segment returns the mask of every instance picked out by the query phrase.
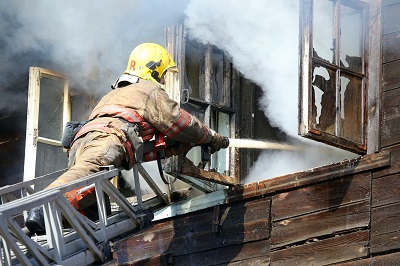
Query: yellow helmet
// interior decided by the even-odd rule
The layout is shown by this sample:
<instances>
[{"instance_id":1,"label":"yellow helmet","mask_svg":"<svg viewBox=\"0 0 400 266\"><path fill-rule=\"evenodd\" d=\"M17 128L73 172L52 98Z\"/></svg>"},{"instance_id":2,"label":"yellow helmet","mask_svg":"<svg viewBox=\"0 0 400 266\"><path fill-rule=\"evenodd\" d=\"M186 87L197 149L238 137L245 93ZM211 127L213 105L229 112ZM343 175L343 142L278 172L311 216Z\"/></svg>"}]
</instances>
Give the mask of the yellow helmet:
<instances>
[{"instance_id":1,"label":"yellow helmet","mask_svg":"<svg viewBox=\"0 0 400 266\"><path fill-rule=\"evenodd\" d=\"M131 53L129 58L127 67L124 73L132 75L137 76L144 79L149 79L153 78L155 81L160 82L160 79L166 70L177 72L177 68L175 63L170 55L165 48L155 43L142 43L133 49Z\"/></svg>"}]
</instances>

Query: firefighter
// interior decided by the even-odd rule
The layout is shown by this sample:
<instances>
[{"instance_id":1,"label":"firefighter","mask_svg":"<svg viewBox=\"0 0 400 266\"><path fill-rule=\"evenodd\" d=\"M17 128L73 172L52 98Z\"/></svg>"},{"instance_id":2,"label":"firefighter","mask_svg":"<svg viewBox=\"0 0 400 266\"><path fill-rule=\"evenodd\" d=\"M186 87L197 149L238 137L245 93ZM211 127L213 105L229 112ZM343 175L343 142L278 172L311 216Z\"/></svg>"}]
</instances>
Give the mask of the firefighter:
<instances>
[{"instance_id":1,"label":"firefighter","mask_svg":"<svg viewBox=\"0 0 400 266\"><path fill-rule=\"evenodd\" d=\"M160 134L168 139L174 140L176 145L166 148L164 152L165 157L182 154L190 150L193 146L206 144L210 146L210 152L214 153L222 148L227 148L229 144L229 139L212 130L180 107L178 103L169 98L163 87L165 83L165 75L167 71L177 72L176 64L166 49L156 43L143 43L134 48L130 55L125 73L112 85L112 90L102 98L92 112L89 120L77 133L74 138L70 149L68 171L62 175L47 187L55 187L89 175L98 172L101 166L112 165L130 170L135 162L135 145L127 132L137 132L138 136L145 142L151 140L155 134ZM66 193L66 197L76 210L82 210L94 204L96 200L93 189L78 195L73 191ZM45 231L43 212L43 208L35 208L29 212L25 224L31 233L40 233ZM156 159L157 153L149 152L144 155L143 161L149 161Z\"/></svg>"}]
</instances>

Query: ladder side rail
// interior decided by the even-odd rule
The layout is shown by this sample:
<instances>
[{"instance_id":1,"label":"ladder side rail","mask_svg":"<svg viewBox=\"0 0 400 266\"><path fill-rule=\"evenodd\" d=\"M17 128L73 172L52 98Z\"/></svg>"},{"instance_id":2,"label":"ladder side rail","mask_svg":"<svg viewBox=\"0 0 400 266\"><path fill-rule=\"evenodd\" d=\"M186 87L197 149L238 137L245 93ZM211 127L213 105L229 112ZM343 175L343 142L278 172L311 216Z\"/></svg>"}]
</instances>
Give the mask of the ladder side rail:
<instances>
[{"instance_id":1,"label":"ladder side rail","mask_svg":"<svg viewBox=\"0 0 400 266\"><path fill-rule=\"evenodd\" d=\"M60 175L68 169L63 169L58 171L27 181L19 182L15 184L5 186L0 188L0 196L2 200L2 204L4 204L3 198L5 195L15 193L21 195L21 197L26 196L29 194L32 194L37 191L33 190L31 186L55 179Z\"/></svg>"},{"instance_id":2,"label":"ladder side rail","mask_svg":"<svg viewBox=\"0 0 400 266\"><path fill-rule=\"evenodd\" d=\"M48 190L33 194L26 197L22 198L0 205L0 213L6 216L15 216L21 214L25 210L31 209L42 205L50 201L54 201L59 195L60 191L56 189L50 189Z\"/></svg>"},{"instance_id":3,"label":"ladder side rail","mask_svg":"<svg viewBox=\"0 0 400 266\"><path fill-rule=\"evenodd\" d=\"M68 192L72 190L77 189L88 186L105 179L109 179L113 177L118 175L119 171L118 169L113 169L111 170L101 171L87 176L70 182L57 187L55 187L63 193Z\"/></svg>"},{"instance_id":4,"label":"ladder side rail","mask_svg":"<svg viewBox=\"0 0 400 266\"><path fill-rule=\"evenodd\" d=\"M181 174L177 174L177 178L182 181L205 193L210 193L215 191L215 184L217 183L211 183L211 182L199 179L189 176Z\"/></svg>"}]
</instances>

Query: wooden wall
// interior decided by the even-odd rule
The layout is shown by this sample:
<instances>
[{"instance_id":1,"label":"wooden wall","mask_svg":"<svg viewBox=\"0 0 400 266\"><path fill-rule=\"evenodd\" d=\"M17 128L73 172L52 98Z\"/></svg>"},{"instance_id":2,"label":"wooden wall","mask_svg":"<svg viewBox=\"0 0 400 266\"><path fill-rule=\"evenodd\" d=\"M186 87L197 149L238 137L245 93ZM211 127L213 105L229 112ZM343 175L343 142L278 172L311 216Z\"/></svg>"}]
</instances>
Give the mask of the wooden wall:
<instances>
[{"instance_id":1,"label":"wooden wall","mask_svg":"<svg viewBox=\"0 0 400 266\"><path fill-rule=\"evenodd\" d=\"M400 65L400 1L396 0L383 1L382 14L383 19L382 24L382 59L383 63L382 68L382 124L381 146L384 148L400 144L400 74L399 76Z\"/></svg>"},{"instance_id":2,"label":"wooden wall","mask_svg":"<svg viewBox=\"0 0 400 266\"><path fill-rule=\"evenodd\" d=\"M226 204L153 224L150 228L114 243L114 257L119 265L292 265L326 265L336 263L355 265L364 265L385 261L385 265L396 265L400 243L397 236L398 232L400 208L391 202L400 196L392 197L398 191L393 176L387 175L395 169L390 166L395 155L388 151L315 169L311 171L292 174L269 180L256 182L233 188L227 192ZM388 181L393 188L386 192ZM377 208L382 205L388 208Z\"/></svg>"},{"instance_id":3,"label":"wooden wall","mask_svg":"<svg viewBox=\"0 0 400 266\"><path fill-rule=\"evenodd\" d=\"M381 144L382 150L386 150L391 152L391 168L379 171L373 173L372 186L370 251L372 256L385 254L382 265L397 265L396 261L400 261L400 240L398 236L400 235L400 177L400 88L400 0L388 0L383 1L382 12L382 115Z\"/></svg>"},{"instance_id":4,"label":"wooden wall","mask_svg":"<svg viewBox=\"0 0 400 266\"><path fill-rule=\"evenodd\" d=\"M269 214L270 198L262 198L257 200L241 201L211 208L185 216L181 216L173 220L159 223L139 234L119 242L114 247L120 265L125 263L142 265L215 265L226 264L227 262L244 261L250 265L256 262L265 263L269 261L269 243L270 229Z\"/></svg>"}]
</instances>

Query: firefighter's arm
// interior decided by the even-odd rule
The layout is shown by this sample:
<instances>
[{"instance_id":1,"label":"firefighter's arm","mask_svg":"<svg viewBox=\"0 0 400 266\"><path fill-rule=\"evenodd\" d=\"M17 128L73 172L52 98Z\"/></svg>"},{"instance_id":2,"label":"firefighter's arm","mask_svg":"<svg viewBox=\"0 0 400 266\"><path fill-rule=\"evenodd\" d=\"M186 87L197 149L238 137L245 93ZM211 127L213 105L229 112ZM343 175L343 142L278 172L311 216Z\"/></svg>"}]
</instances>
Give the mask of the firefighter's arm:
<instances>
[{"instance_id":1,"label":"firefighter's arm","mask_svg":"<svg viewBox=\"0 0 400 266\"><path fill-rule=\"evenodd\" d=\"M210 144L211 148L211 152L217 151L221 148L227 148L227 138L220 135L202 123L195 117L191 115L186 111L180 108L178 103L169 98L169 96L162 90L156 90L151 96L149 100L154 102L154 104L149 103L148 107L151 106L155 106L154 110L148 109L150 115L154 116L152 118L148 117L149 121L162 133L170 139L180 142L187 143L192 143L196 145ZM187 144L183 149L188 148Z\"/></svg>"}]
</instances>

